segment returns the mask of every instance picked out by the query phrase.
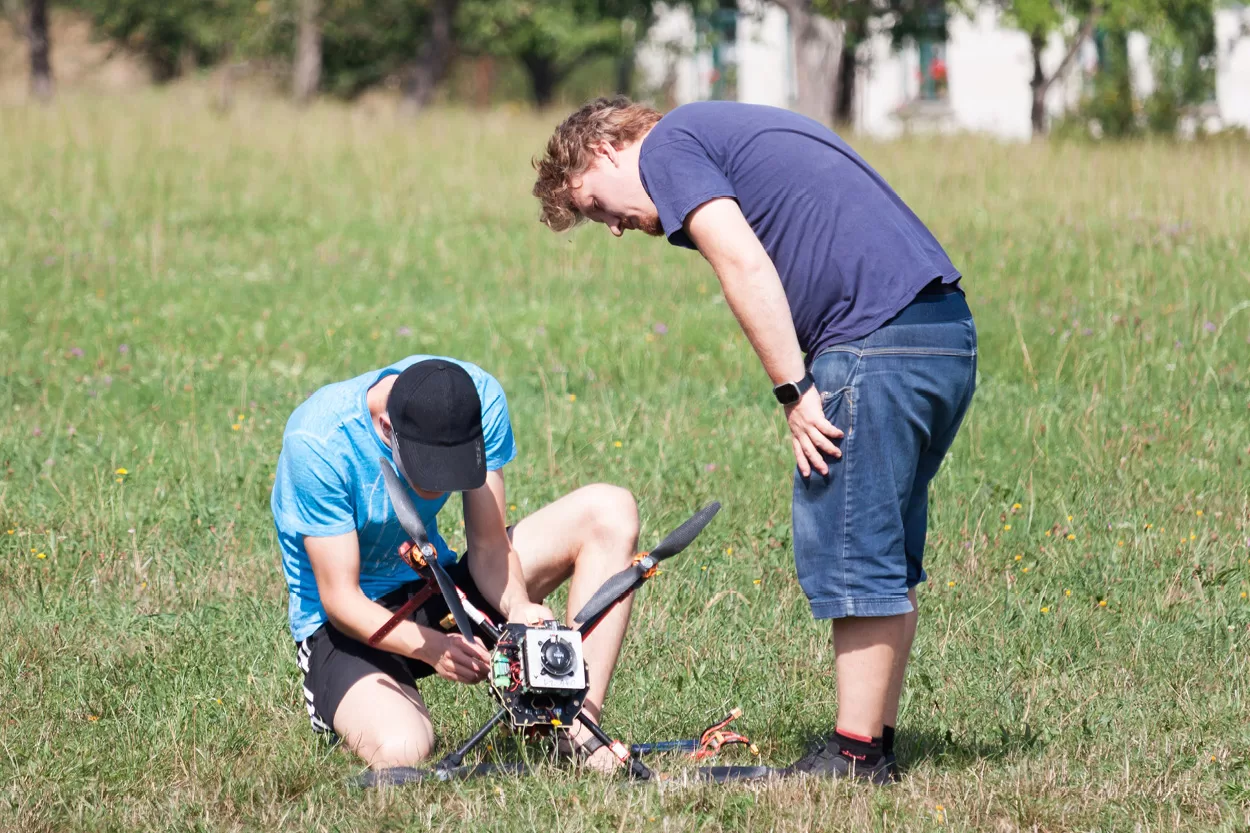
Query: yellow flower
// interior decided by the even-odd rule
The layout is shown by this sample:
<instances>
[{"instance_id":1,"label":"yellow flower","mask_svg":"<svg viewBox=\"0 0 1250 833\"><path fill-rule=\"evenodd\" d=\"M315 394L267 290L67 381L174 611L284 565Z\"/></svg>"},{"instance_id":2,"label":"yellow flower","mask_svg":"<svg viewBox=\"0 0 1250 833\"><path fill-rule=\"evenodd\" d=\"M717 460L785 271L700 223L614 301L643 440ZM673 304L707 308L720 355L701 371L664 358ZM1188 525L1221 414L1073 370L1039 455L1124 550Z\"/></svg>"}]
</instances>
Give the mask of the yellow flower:
<instances>
[{"instance_id":1,"label":"yellow flower","mask_svg":"<svg viewBox=\"0 0 1250 833\"><path fill-rule=\"evenodd\" d=\"M1099 601L1099 606L1102 607L1106 607L1108 602L1104 599Z\"/></svg>"},{"instance_id":2,"label":"yellow flower","mask_svg":"<svg viewBox=\"0 0 1250 833\"><path fill-rule=\"evenodd\" d=\"M1047 606L1045 606L1040 608L1040 613L1045 614L1049 613L1050 608Z\"/></svg>"},{"instance_id":3,"label":"yellow flower","mask_svg":"<svg viewBox=\"0 0 1250 833\"><path fill-rule=\"evenodd\" d=\"M1240 595L1240 598L1245 599L1247 598L1247 592L1242 591Z\"/></svg>"},{"instance_id":4,"label":"yellow flower","mask_svg":"<svg viewBox=\"0 0 1250 833\"><path fill-rule=\"evenodd\" d=\"M119 477L117 478L116 478L115 482L120 484L121 483L123 482L123 479Z\"/></svg>"},{"instance_id":5,"label":"yellow flower","mask_svg":"<svg viewBox=\"0 0 1250 833\"><path fill-rule=\"evenodd\" d=\"M1190 540L1195 540L1196 537L1194 533L1191 533L1189 537Z\"/></svg>"},{"instance_id":6,"label":"yellow flower","mask_svg":"<svg viewBox=\"0 0 1250 833\"><path fill-rule=\"evenodd\" d=\"M243 422L246 418L245 414L240 413L237 417L237 421L239 422Z\"/></svg>"},{"instance_id":7,"label":"yellow flower","mask_svg":"<svg viewBox=\"0 0 1250 833\"><path fill-rule=\"evenodd\" d=\"M1045 532L1045 536L1049 538L1052 534L1051 530L1046 530Z\"/></svg>"},{"instance_id":8,"label":"yellow flower","mask_svg":"<svg viewBox=\"0 0 1250 833\"><path fill-rule=\"evenodd\" d=\"M231 425L231 429L234 431L239 431L241 426L237 423Z\"/></svg>"},{"instance_id":9,"label":"yellow flower","mask_svg":"<svg viewBox=\"0 0 1250 833\"><path fill-rule=\"evenodd\" d=\"M1016 554L1014 560L1018 562L1022 560L1022 554Z\"/></svg>"},{"instance_id":10,"label":"yellow flower","mask_svg":"<svg viewBox=\"0 0 1250 833\"><path fill-rule=\"evenodd\" d=\"M1151 523L1147 523L1145 526L1146 531L1147 530L1151 529L1153 525Z\"/></svg>"},{"instance_id":11,"label":"yellow flower","mask_svg":"<svg viewBox=\"0 0 1250 833\"><path fill-rule=\"evenodd\" d=\"M567 398L569 402L575 402L577 397L576 398L576 394L569 393L571 394L568 394Z\"/></svg>"},{"instance_id":12,"label":"yellow flower","mask_svg":"<svg viewBox=\"0 0 1250 833\"><path fill-rule=\"evenodd\" d=\"M1014 510L1018 510L1022 508L1021 504L1017 502L1013 504L1012 509Z\"/></svg>"},{"instance_id":13,"label":"yellow flower","mask_svg":"<svg viewBox=\"0 0 1250 833\"><path fill-rule=\"evenodd\" d=\"M732 555L733 553L733 547L731 546L732 547L727 547L725 551L727 556L728 555Z\"/></svg>"},{"instance_id":14,"label":"yellow flower","mask_svg":"<svg viewBox=\"0 0 1250 833\"><path fill-rule=\"evenodd\" d=\"M216 701L217 704L221 705L222 703L222 702L221 698L217 698Z\"/></svg>"},{"instance_id":15,"label":"yellow flower","mask_svg":"<svg viewBox=\"0 0 1250 833\"><path fill-rule=\"evenodd\" d=\"M47 558L47 554L44 552L39 552L35 557L42 560Z\"/></svg>"},{"instance_id":16,"label":"yellow flower","mask_svg":"<svg viewBox=\"0 0 1250 833\"><path fill-rule=\"evenodd\" d=\"M941 804L937 804L935 809L939 812L944 812L945 807Z\"/></svg>"},{"instance_id":17,"label":"yellow flower","mask_svg":"<svg viewBox=\"0 0 1250 833\"><path fill-rule=\"evenodd\" d=\"M1075 540L1075 535L1070 533L1066 536L1067 540Z\"/></svg>"},{"instance_id":18,"label":"yellow flower","mask_svg":"<svg viewBox=\"0 0 1250 833\"><path fill-rule=\"evenodd\" d=\"M621 448L624 444L620 441L615 441L613 445L617 448Z\"/></svg>"},{"instance_id":19,"label":"yellow flower","mask_svg":"<svg viewBox=\"0 0 1250 833\"><path fill-rule=\"evenodd\" d=\"M756 578L758 579L753 580L753 584L758 585L762 584L761 583L761 579ZM1242 596L1244 599L1245 595L1243 592Z\"/></svg>"},{"instance_id":20,"label":"yellow flower","mask_svg":"<svg viewBox=\"0 0 1250 833\"><path fill-rule=\"evenodd\" d=\"M119 468L115 470L115 474L119 475L124 476L128 474L128 470L125 468Z\"/></svg>"},{"instance_id":21,"label":"yellow flower","mask_svg":"<svg viewBox=\"0 0 1250 833\"><path fill-rule=\"evenodd\" d=\"M1030 572L1029 571L1030 567L1024 567L1022 571L1024 573Z\"/></svg>"},{"instance_id":22,"label":"yellow flower","mask_svg":"<svg viewBox=\"0 0 1250 833\"><path fill-rule=\"evenodd\" d=\"M1065 592L1065 597L1070 597L1072 592L1070 589L1066 589Z\"/></svg>"},{"instance_id":23,"label":"yellow flower","mask_svg":"<svg viewBox=\"0 0 1250 833\"><path fill-rule=\"evenodd\" d=\"M1125 545L1125 543L1122 539L1117 542L1117 546L1121 546L1121 547Z\"/></svg>"},{"instance_id":24,"label":"yellow flower","mask_svg":"<svg viewBox=\"0 0 1250 833\"><path fill-rule=\"evenodd\" d=\"M1005 524L1003 528L1005 530L1003 531L1008 531L1012 528L1010 524Z\"/></svg>"},{"instance_id":25,"label":"yellow flower","mask_svg":"<svg viewBox=\"0 0 1250 833\"><path fill-rule=\"evenodd\" d=\"M956 586L956 582L953 580L949 581L948 582L948 588L952 588Z\"/></svg>"},{"instance_id":26,"label":"yellow flower","mask_svg":"<svg viewBox=\"0 0 1250 833\"><path fill-rule=\"evenodd\" d=\"M515 511L517 508L515 504L511 504L509 507L510 512L511 511Z\"/></svg>"},{"instance_id":27,"label":"yellow flower","mask_svg":"<svg viewBox=\"0 0 1250 833\"><path fill-rule=\"evenodd\" d=\"M8 535L12 535L15 534L15 530L14 529L10 529L6 531Z\"/></svg>"},{"instance_id":28,"label":"yellow flower","mask_svg":"<svg viewBox=\"0 0 1250 833\"><path fill-rule=\"evenodd\" d=\"M1204 511L1200 509L1196 511L1196 515L1201 518L1204 514Z\"/></svg>"},{"instance_id":29,"label":"yellow flower","mask_svg":"<svg viewBox=\"0 0 1250 833\"><path fill-rule=\"evenodd\" d=\"M1067 521L1070 522L1073 520L1073 516L1072 515L1068 515L1067 517Z\"/></svg>"},{"instance_id":30,"label":"yellow flower","mask_svg":"<svg viewBox=\"0 0 1250 833\"><path fill-rule=\"evenodd\" d=\"M89 715L87 719L88 719L89 722L96 722L100 719L98 715Z\"/></svg>"},{"instance_id":31,"label":"yellow flower","mask_svg":"<svg viewBox=\"0 0 1250 833\"><path fill-rule=\"evenodd\" d=\"M707 565L702 565L701 568L702 571L706 571L708 569Z\"/></svg>"}]
</instances>

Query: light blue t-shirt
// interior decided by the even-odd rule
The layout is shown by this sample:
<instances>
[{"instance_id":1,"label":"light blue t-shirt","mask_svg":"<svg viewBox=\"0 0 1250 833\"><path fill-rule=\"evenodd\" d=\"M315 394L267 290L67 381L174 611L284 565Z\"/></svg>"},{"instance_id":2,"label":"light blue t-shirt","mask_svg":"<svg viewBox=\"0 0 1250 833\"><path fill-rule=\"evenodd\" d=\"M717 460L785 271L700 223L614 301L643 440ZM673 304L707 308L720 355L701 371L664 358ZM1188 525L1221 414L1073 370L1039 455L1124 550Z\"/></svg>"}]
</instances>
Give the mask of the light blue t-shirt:
<instances>
[{"instance_id":1,"label":"light blue t-shirt","mask_svg":"<svg viewBox=\"0 0 1250 833\"><path fill-rule=\"evenodd\" d=\"M394 465L391 451L374 429L366 399L368 390L388 374L397 374L418 361L444 357L416 355L384 368L321 388L296 409L286 424L271 500L289 594L289 627L296 642L308 637L327 620L303 540L305 536L328 537L356 531L360 544L360 586L367 597L373 600L419 577L398 556L398 547L409 539L398 521L385 488L379 457ZM515 459L516 448L503 389L496 379L472 363L446 358L468 371L482 400L482 418L487 470L496 470ZM409 488L409 493L443 564L454 563L457 557L439 533L436 517L449 495L427 502Z\"/></svg>"}]
</instances>

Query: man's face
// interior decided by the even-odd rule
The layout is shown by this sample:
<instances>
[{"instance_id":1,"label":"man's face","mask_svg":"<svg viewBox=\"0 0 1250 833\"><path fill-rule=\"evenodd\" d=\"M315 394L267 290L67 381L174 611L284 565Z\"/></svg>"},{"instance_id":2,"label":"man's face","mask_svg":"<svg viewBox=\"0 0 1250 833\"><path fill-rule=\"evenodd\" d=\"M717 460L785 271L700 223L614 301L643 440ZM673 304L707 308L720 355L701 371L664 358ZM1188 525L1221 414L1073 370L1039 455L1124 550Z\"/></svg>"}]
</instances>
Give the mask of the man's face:
<instances>
[{"instance_id":1,"label":"man's face","mask_svg":"<svg viewBox=\"0 0 1250 833\"><path fill-rule=\"evenodd\" d=\"M663 236L657 209L642 185L639 173L638 158L641 144L640 140L627 147L617 150L608 141L595 148L593 161L585 172L572 180L570 189L575 206L587 219L607 225L612 234L619 237L627 230L638 230L653 236Z\"/></svg>"}]
</instances>

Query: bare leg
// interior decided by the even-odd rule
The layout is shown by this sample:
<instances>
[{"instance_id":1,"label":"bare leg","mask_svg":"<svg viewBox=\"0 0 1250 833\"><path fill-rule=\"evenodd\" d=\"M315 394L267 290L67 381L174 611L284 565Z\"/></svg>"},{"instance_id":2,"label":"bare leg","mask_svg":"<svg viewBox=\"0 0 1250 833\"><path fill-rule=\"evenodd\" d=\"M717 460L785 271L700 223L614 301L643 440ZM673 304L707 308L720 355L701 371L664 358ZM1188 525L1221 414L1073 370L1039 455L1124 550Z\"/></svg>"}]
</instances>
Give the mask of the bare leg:
<instances>
[{"instance_id":1,"label":"bare leg","mask_svg":"<svg viewBox=\"0 0 1250 833\"><path fill-rule=\"evenodd\" d=\"M388 675L378 672L362 678L348 690L335 713L333 728L346 746L374 769L414 765L428 756L433 747L434 737L432 725L427 708L419 692L410 686L399 683Z\"/></svg>"},{"instance_id":2,"label":"bare leg","mask_svg":"<svg viewBox=\"0 0 1250 833\"><path fill-rule=\"evenodd\" d=\"M902 655L906 629L905 615L883 617L855 617L834 620L833 629L838 697L837 728L842 731L869 737L880 737L886 713L886 706L897 659Z\"/></svg>"},{"instance_id":3,"label":"bare leg","mask_svg":"<svg viewBox=\"0 0 1250 833\"><path fill-rule=\"evenodd\" d=\"M898 710L905 678L906 669L917 628L918 618L918 599L914 586L908 593L913 606L913 612L904 615L904 627L903 640L898 649L886 699L883 721L885 725L897 726Z\"/></svg>"},{"instance_id":4,"label":"bare leg","mask_svg":"<svg viewBox=\"0 0 1250 833\"><path fill-rule=\"evenodd\" d=\"M614 486L598 484L584 487L552 503L519 522L513 530L513 545L521 561L531 600L540 601L569 579L567 622L568 623L607 578L628 566L635 555L639 530L636 502L628 491ZM632 596L618 604L585 639L584 651L589 667L589 689L584 708L589 716L598 722L623 640L632 606ZM601 748L589 761L598 768L614 761L609 751ZM578 724L573 737L579 743L589 740L590 733Z\"/></svg>"}]
</instances>

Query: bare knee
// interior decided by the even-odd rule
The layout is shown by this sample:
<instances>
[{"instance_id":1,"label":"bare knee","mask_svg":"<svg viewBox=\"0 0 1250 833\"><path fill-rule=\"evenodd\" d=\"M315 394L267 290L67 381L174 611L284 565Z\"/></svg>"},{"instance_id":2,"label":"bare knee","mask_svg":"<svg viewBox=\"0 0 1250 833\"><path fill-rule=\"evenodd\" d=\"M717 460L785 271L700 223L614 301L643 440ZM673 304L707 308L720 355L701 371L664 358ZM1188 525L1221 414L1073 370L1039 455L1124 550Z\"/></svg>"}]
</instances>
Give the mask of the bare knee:
<instances>
[{"instance_id":1,"label":"bare knee","mask_svg":"<svg viewBox=\"0 0 1250 833\"><path fill-rule=\"evenodd\" d=\"M383 735L358 751L370 767L376 769L405 766L409 767L414 766L428 757L432 748L432 740L418 734L404 733L390 733Z\"/></svg>"},{"instance_id":2,"label":"bare knee","mask_svg":"<svg viewBox=\"0 0 1250 833\"><path fill-rule=\"evenodd\" d=\"M632 556L641 529L636 502L631 492L624 488L608 484L593 484L579 490L584 501L584 515L582 527L585 535L611 547L618 548Z\"/></svg>"}]
</instances>

